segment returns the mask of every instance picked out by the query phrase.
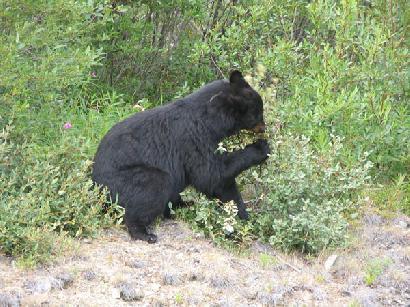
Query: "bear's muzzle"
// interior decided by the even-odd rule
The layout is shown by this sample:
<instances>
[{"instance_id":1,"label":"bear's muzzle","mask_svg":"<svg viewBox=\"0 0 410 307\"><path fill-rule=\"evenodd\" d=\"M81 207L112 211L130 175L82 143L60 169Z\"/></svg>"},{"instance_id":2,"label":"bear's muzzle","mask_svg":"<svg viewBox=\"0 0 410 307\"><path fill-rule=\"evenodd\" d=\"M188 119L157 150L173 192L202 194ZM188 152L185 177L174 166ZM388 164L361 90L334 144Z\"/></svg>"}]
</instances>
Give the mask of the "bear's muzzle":
<instances>
[{"instance_id":1,"label":"bear's muzzle","mask_svg":"<svg viewBox=\"0 0 410 307\"><path fill-rule=\"evenodd\" d=\"M264 133L265 131L265 129L266 127L264 122L257 124L253 129L252 127L252 131L256 133Z\"/></svg>"}]
</instances>

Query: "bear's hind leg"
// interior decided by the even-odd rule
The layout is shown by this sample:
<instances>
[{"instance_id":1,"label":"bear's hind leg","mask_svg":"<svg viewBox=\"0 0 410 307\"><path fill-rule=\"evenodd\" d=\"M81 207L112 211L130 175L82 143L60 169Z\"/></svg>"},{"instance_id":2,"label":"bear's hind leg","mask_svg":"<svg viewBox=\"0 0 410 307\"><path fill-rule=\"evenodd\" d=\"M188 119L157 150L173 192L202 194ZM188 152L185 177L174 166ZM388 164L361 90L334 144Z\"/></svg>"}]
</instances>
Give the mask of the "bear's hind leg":
<instances>
[{"instance_id":1,"label":"bear's hind leg","mask_svg":"<svg viewBox=\"0 0 410 307\"><path fill-rule=\"evenodd\" d=\"M125 212L124 221L132 238L146 241L149 243L155 243L157 239L156 235L149 232L146 228L151 225L155 218L162 214L166 205L170 200L172 187L170 177L167 173L158 169L146 166L138 166L126 171L126 174L123 173L125 181L123 181L126 186L119 194L119 203L125 207Z\"/></svg>"},{"instance_id":2,"label":"bear's hind leg","mask_svg":"<svg viewBox=\"0 0 410 307\"><path fill-rule=\"evenodd\" d=\"M138 221L133 221L129 218L125 218L128 231L132 239L137 240L141 240L145 241L149 243L156 243L157 239L157 235L148 232L147 227L148 226L144 225L146 223L140 224L140 222ZM127 216L127 212L125 215ZM149 222L148 225L150 224Z\"/></svg>"}]
</instances>

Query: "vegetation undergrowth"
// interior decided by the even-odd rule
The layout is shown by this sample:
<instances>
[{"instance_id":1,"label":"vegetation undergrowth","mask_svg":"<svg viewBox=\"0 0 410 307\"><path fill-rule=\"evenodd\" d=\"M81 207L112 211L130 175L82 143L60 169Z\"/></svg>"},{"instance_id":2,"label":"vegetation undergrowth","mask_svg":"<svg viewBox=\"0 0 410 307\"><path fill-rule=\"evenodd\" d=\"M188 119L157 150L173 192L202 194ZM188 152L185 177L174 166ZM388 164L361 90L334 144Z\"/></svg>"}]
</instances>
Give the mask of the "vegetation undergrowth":
<instances>
[{"instance_id":1,"label":"vegetation undergrowth","mask_svg":"<svg viewBox=\"0 0 410 307\"><path fill-rule=\"evenodd\" d=\"M45 1L8 0L0 2L0 158L0 251L18 257L30 265L47 262L60 252L72 237L94 235L100 228L116 224L122 215L114 204L108 212L101 210L107 198L89 182L90 162L102 136L115 123L133 113L159 105L189 93L210 80L223 77L234 67L248 74L247 79L261 94L265 103L265 118L269 128L267 133L272 153L266 164L245 173L237 179L252 215L249 221L238 221L234 204L219 204L187 189L184 197L194 202L194 206L176 211L178 215L217 242L234 246L243 246L255 239L260 239L285 250L296 250L314 254L322 249L345 244L348 222L357 217L360 198L369 197L382 215L391 216L397 211L410 214L410 190L409 177L410 137L408 53L409 6L408 1L290 1L151 1L69 0ZM256 137L248 134L235 137L220 144L218 151L237 149Z\"/></svg>"},{"instance_id":2,"label":"vegetation undergrowth","mask_svg":"<svg viewBox=\"0 0 410 307\"><path fill-rule=\"evenodd\" d=\"M1 170L0 185L0 250L9 255L16 256L25 265L32 265L49 261L62 252L69 237L83 237L95 235L100 228L110 227L121 221L122 210L114 203L110 203L105 191L101 191L100 187L94 186L90 179L90 168L92 163L81 151L83 145L81 140L62 137L62 141L51 150L45 152L40 148L27 143L15 144L8 139L12 126L6 126L0 135L0 158L3 162Z\"/></svg>"},{"instance_id":3,"label":"vegetation undergrowth","mask_svg":"<svg viewBox=\"0 0 410 307\"><path fill-rule=\"evenodd\" d=\"M410 183L408 179L405 175L399 175L397 178L388 183L374 185L369 189L364 191L371 200L374 206L378 213L386 217L394 217L397 212L401 212L409 216L410 216Z\"/></svg>"},{"instance_id":4,"label":"vegetation undergrowth","mask_svg":"<svg viewBox=\"0 0 410 307\"><path fill-rule=\"evenodd\" d=\"M383 272L391 263L391 259L387 258L383 259L376 258L371 261L368 262L365 271L364 281L367 286L371 286L375 283L377 279Z\"/></svg>"}]
</instances>

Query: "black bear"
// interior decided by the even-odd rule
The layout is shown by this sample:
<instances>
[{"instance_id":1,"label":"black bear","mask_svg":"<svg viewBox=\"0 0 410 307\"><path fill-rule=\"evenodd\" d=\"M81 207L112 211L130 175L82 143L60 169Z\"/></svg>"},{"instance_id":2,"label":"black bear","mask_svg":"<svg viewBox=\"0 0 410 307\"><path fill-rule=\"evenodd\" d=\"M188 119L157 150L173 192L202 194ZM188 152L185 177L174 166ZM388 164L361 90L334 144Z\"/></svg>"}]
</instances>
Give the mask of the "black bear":
<instances>
[{"instance_id":1,"label":"black bear","mask_svg":"<svg viewBox=\"0 0 410 307\"><path fill-rule=\"evenodd\" d=\"M247 219L248 215L235 181L236 176L252 166L260 164L268 157L269 149L266 140L260 139L241 150L222 154L216 152L217 145L223 138L236 134L242 129L263 132L265 128L263 113L263 105L261 97L245 80L239 71L232 71L229 80L219 80L209 83L190 95L168 104L135 114L112 127L102 140L95 156L92 176L93 181L109 188L112 199L118 198L119 204L125 208L125 223L132 238L154 243L157 239L156 235L149 232L147 228L157 216L169 214L168 202L171 202L175 208L182 203L179 193L188 186L192 186L210 198L216 198L224 202L233 200L238 208L238 214L241 219Z\"/></svg>"}]
</instances>

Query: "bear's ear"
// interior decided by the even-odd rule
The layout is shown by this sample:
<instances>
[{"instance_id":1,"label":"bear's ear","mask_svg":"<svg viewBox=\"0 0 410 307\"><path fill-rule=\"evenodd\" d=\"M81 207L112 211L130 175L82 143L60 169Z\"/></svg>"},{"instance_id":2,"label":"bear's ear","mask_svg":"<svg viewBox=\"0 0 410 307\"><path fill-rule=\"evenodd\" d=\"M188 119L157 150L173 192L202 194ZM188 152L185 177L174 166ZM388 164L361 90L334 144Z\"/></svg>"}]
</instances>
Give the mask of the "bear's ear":
<instances>
[{"instance_id":1,"label":"bear's ear","mask_svg":"<svg viewBox=\"0 0 410 307\"><path fill-rule=\"evenodd\" d=\"M236 87L249 87L248 83L246 81L243 77L241 72L237 70L235 70L231 72L230 77L230 83Z\"/></svg>"}]
</instances>

